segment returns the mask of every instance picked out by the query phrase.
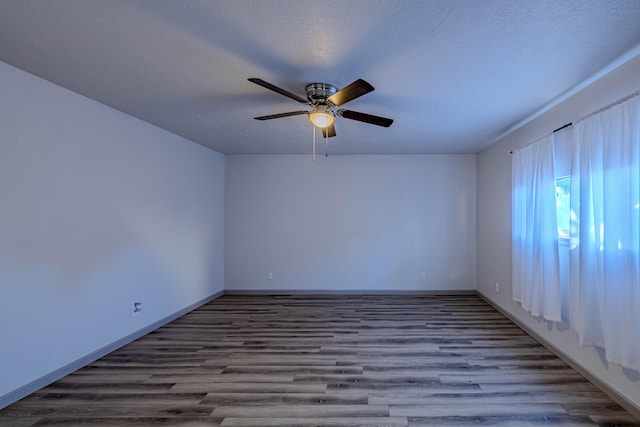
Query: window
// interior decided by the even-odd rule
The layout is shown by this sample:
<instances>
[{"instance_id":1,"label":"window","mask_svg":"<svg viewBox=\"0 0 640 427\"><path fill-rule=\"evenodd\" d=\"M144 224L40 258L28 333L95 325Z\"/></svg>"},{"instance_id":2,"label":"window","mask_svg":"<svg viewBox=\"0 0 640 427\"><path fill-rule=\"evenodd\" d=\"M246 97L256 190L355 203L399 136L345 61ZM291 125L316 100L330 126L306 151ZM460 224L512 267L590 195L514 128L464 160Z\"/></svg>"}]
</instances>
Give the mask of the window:
<instances>
[{"instance_id":1,"label":"window","mask_svg":"<svg viewBox=\"0 0 640 427\"><path fill-rule=\"evenodd\" d=\"M554 148L554 163L556 202L557 236L561 244L569 243L571 221L570 200L571 170L573 126L566 126L561 129L553 132Z\"/></svg>"},{"instance_id":2,"label":"window","mask_svg":"<svg viewBox=\"0 0 640 427\"><path fill-rule=\"evenodd\" d=\"M563 176L565 177L556 178L555 182L556 194L556 213L557 219L558 239L569 239L570 227L570 176Z\"/></svg>"}]
</instances>

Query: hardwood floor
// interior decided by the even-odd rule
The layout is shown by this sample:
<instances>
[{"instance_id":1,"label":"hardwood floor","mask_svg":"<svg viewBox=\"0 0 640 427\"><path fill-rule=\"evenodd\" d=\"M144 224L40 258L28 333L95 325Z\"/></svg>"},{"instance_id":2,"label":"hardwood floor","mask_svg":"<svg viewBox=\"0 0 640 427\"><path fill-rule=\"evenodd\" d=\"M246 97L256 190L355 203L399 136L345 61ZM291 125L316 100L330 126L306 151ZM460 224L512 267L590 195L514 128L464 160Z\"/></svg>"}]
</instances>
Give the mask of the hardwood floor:
<instances>
[{"instance_id":1,"label":"hardwood floor","mask_svg":"<svg viewBox=\"0 0 640 427\"><path fill-rule=\"evenodd\" d=\"M502 425L527 426L640 425L639 421L475 295L446 296L225 296L204 306L14 404L0 411L0 426L58 425L63 426L93 425L270 426L365 426Z\"/></svg>"}]
</instances>

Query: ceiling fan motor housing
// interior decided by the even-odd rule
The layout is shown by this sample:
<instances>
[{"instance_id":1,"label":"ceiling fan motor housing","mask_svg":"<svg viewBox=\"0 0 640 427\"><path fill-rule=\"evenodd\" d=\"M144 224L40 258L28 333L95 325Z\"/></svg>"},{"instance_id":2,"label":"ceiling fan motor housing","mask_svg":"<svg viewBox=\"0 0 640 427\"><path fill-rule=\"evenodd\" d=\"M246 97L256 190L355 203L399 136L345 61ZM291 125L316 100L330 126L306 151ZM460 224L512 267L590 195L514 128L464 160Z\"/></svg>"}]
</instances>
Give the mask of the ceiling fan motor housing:
<instances>
[{"instance_id":1,"label":"ceiling fan motor housing","mask_svg":"<svg viewBox=\"0 0 640 427\"><path fill-rule=\"evenodd\" d=\"M326 103L327 98L335 94L338 90L336 87L330 84L322 83L309 83L305 88L307 99L314 105Z\"/></svg>"}]
</instances>

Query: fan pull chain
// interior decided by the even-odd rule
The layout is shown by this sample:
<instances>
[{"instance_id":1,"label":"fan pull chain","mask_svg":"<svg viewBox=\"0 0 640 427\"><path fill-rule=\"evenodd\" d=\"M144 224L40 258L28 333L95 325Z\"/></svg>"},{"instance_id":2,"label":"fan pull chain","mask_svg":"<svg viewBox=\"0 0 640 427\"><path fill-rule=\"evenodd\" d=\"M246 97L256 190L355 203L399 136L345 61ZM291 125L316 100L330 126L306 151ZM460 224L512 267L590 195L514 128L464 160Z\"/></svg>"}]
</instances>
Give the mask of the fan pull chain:
<instances>
[{"instance_id":1,"label":"fan pull chain","mask_svg":"<svg viewBox=\"0 0 640 427\"><path fill-rule=\"evenodd\" d=\"M313 137L313 162L317 161L316 160L316 130L314 125L312 125Z\"/></svg>"},{"instance_id":2,"label":"fan pull chain","mask_svg":"<svg viewBox=\"0 0 640 427\"><path fill-rule=\"evenodd\" d=\"M325 139L326 149L325 158L328 158L328 147L329 149L328 140L328 132L329 134L328 128L325 133Z\"/></svg>"}]
</instances>

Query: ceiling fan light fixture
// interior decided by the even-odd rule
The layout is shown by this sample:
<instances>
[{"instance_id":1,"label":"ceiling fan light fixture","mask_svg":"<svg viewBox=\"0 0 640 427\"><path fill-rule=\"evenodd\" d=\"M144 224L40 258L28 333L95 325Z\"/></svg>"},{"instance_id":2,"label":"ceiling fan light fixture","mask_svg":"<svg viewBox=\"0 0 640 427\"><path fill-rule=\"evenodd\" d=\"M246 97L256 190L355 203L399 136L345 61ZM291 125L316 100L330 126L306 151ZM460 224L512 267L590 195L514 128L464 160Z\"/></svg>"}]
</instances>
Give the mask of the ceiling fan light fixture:
<instances>
[{"instance_id":1,"label":"ceiling fan light fixture","mask_svg":"<svg viewBox=\"0 0 640 427\"><path fill-rule=\"evenodd\" d=\"M326 128L330 126L334 123L335 118L333 114L326 109L322 108L318 108L311 111L308 115L309 119L314 126L320 128Z\"/></svg>"},{"instance_id":2,"label":"ceiling fan light fixture","mask_svg":"<svg viewBox=\"0 0 640 427\"><path fill-rule=\"evenodd\" d=\"M301 110L255 117L256 120L268 120L300 115L307 115L314 128L320 128L324 137L329 138L336 136L334 121L338 117L384 127L388 127L393 123L392 119L359 112L355 111L337 108L374 90L373 86L362 79L357 80L339 90L331 84L315 82L305 86L306 100L295 94L258 78L248 78L250 82L311 107L311 111L307 110Z\"/></svg>"}]
</instances>

